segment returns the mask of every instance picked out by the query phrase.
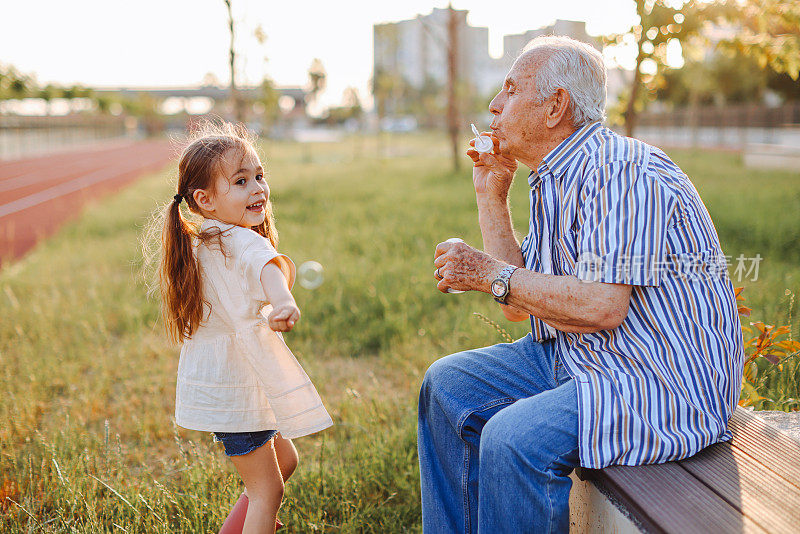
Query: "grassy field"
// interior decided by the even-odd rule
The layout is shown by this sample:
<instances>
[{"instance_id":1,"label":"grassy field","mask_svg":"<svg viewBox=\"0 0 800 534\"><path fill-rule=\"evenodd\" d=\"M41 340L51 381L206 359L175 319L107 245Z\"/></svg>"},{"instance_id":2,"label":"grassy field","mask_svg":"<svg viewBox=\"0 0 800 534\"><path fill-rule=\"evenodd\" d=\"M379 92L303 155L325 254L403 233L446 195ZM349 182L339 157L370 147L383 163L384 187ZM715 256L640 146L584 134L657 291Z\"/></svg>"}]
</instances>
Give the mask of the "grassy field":
<instances>
[{"instance_id":1,"label":"grassy field","mask_svg":"<svg viewBox=\"0 0 800 534\"><path fill-rule=\"evenodd\" d=\"M434 243L456 235L480 247L467 158L460 173L451 173L445 144L435 136L395 136L384 139L352 139L334 144L304 145L270 142L263 146L281 239L280 248L298 263L314 259L325 266L325 284L312 292L297 285L295 294L304 316L287 340L316 384L337 424L323 433L296 440L301 457L300 467L290 483L280 516L291 532L418 532L420 512L415 440L417 390L425 369L436 358L455 351L500 341L500 335L473 314L477 313L502 323L501 314L484 294L443 295L435 291L431 265ZM168 344L157 320L158 302L146 294L139 240L153 210L172 196L174 169L145 178L120 194L91 206L84 215L23 259L0 270L0 470L0 532L215 532L241 488L233 469L209 434L178 429L172 423L178 347ZM738 156L720 153L673 152L673 157L694 180L714 219L727 255L763 256L758 281L742 281L754 319L783 324L789 319L787 290L800 291L800 174L745 170ZM764 393L775 398L798 397L796 369L789 366L766 382ZM527 187L521 170L513 191L514 220L521 231L527 228ZM527 323L503 325L515 338L525 334Z\"/></svg>"}]
</instances>

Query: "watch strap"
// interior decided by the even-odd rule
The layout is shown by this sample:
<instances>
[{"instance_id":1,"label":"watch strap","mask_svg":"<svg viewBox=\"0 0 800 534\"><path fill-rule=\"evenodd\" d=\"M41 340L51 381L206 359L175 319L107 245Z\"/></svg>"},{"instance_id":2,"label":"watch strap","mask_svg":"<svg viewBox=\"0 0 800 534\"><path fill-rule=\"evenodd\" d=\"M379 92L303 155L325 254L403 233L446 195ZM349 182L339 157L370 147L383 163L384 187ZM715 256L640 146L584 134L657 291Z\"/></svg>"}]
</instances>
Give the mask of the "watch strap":
<instances>
[{"instance_id":1,"label":"watch strap","mask_svg":"<svg viewBox=\"0 0 800 534\"><path fill-rule=\"evenodd\" d=\"M495 295L492 293L494 298L498 303L502 304L506 304L507 297L510 292L510 279L513 274L519 267L512 265L508 265L503 268L493 282L502 281L505 286L505 293L500 296Z\"/></svg>"}]
</instances>

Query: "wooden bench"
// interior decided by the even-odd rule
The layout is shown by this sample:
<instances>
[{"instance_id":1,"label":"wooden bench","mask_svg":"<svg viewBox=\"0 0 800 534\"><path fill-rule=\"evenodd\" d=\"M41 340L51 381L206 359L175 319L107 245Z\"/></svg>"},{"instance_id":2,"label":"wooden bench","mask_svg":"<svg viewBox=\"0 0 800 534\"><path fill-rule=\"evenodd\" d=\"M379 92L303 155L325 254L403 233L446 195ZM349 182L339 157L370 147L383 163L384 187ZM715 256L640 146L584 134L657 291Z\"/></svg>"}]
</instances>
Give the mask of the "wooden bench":
<instances>
[{"instance_id":1,"label":"wooden bench","mask_svg":"<svg viewBox=\"0 0 800 534\"><path fill-rule=\"evenodd\" d=\"M575 484L570 498L571 510L571 532L716 533L800 533L800 444L745 410L736 408L729 425L734 437L730 442L716 444L687 459L663 464L633 467L614 466L599 470L578 469L573 477Z\"/></svg>"}]
</instances>

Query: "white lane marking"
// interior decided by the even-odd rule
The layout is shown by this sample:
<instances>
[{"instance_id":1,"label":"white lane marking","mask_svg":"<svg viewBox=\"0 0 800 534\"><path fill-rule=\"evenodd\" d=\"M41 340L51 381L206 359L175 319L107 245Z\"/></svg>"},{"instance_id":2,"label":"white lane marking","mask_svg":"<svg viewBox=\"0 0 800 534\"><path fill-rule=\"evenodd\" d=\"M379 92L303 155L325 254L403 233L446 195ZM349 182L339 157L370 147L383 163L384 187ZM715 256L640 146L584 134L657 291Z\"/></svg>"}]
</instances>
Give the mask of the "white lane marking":
<instances>
[{"instance_id":1,"label":"white lane marking","mask_svg":"<svg viewBox=\"0 0 800 534\"><path fill-rule=\"evenodd\" d=\"M38 171L36 172L28 173L0 182L0 192L4 192L11 191L42 182L53 179L53 175L48 175L46 171ZM92 168L92 161L83 160L72 165L60 168L58 172L68 175L72 173L88 170ZM103 166L102 168L107 169L114 166L114 163ZM36 179L37 175L40 178Z\"/></svg>"},{"instance_id":2,"label":"white lane marking","mask_svg":"<svg viewBox=\"0 0 800 534\"><path fill-rule=\"evenodd\" d=\"M56 167L61 176L77 171L83 172L95 166L98 159L118 158L126 156L126 152L137 144L126 143L118 146L113 146L101 151L93 151L81 154L75 154L81 158L76 159L65 165L59 167L60 161L51 162L47 167ZM2 162L0 162L0 192L10 191L53 179L53 177L47 174L46 168L41 168L5 179L1 176L4 172ZM113 167L117 163L103 164L104 168Z\"/></svg>"},{"instance_id":3,"label":"white lane marking","mask_svg":"<svg viewBox=\"0 0 800 534\"><path fill-rule=\"evenodd\" d=\"M84 162L91 162L99 158L114 156L119 157L124 156L125 151L138 145L128 141L123 144L114 143L102 149L92 149L85 152L66 150L57 152L40 154L36 157L26 158L19 160L0 160L0 183L10 180L16 180L24 176L34 175L50 167L63 165L63 160L68 157L69 165L73 166ZM31 172L23 170L22 174L18 174L11 176L6 176L9 172L14 173L29 166L32 162L37 165L44 165Z\"/></svg>"},{"instance_id":4,"label":"white lane marking","mask_svg":"<svg viewBox=\"0 0 800 534\"><path fill-rule=\"evenodd\" d=\"M37 205L79 190L100 182L116 178L120 175L137 168L152 164L156 162L156 158L152 158L152 161L148 162L144 165L139 161L132 165L128 165L117 172L109 176L107 172L108 168L103 168L83 176L44 190L16 200L0 206L0 218L16 213Z\"/></svg>"}]
</instances>

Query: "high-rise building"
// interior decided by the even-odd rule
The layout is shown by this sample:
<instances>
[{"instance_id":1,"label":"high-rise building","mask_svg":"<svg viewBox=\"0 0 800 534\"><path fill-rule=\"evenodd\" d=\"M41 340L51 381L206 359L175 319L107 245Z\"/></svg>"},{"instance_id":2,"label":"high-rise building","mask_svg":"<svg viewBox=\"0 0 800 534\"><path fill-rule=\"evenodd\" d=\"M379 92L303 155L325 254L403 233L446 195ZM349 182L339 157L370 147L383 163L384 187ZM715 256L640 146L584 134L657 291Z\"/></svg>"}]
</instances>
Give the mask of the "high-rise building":
<instances>
[{"instance_id":1,"label":"high-rise building","mask_svg":"<svg viewBox=\"0 0 800 534\"><path fill-rule=\"evenodd\" d=\"M566 36L589 44L601 51L600 40L589 35L586 31L585 27L586 23L582 21L563 20L559 19L551 25L537 29L530 30L520 34L505 35L503 39L504 51L503 59L509 67L513 61L527 44L534 38L545 35L553 35Z\"/></svg>"},{"instance_id":2,"label":"high-rise building","mask_svg":"<svg viewBox=\"0 0 800 534\"><path fill-rule=\"evenodd\" d=\"M450 10L434 8L432 13L404 21L374 25L374 74L386 73L396 76L415 88L422 88L426 83L440 85L447 83L448 70L449 24ZM466 19L468 10L453 10L457 35L457 69L460 79L477 86L478 91L488 89L488 84L481 82L482 72L494 62L488 53L488 28L468 26Z\"/></svg>"},{"instance_id":3,"label":"high-rise building","mask_svg":"<svg viewBox=\"0 0 800 534\"><path fill-rule=\"evenodd\" d=\"M384 112L389 115L402 108L403 99L408 97L408 89L443 93L442 88L448 83L449 9L434 8L430 14L402 21L374 25L374 84L379 85L382 79L389 88L383 87L392 95L375 99L385 106ZM480 98L490 97L499 89L505 76L515 59L530 40L541 35L564 35L590 44L597 49L601 49L600 40L587 34L584 21L557 20L551 25L519 34L507 35L503 38L504 51L500 58L491 57L488 50L488 28L470 26L467 22L467 10L454 10L457 34L457 63L458 79L463 86ZM617 91L609 87L609 102L616 98Z\"/></svg>"}]
</instances>

